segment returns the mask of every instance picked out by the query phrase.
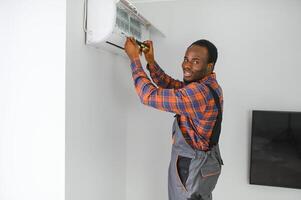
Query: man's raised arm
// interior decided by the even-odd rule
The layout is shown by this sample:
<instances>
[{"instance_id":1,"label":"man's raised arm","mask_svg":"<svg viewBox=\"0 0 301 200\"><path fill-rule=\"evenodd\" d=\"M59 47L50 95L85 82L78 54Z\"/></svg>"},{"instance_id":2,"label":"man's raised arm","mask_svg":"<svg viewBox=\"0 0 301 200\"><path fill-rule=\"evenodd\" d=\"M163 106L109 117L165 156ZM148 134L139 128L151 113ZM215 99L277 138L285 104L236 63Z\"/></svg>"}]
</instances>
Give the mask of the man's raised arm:
<instances>
[{"instance_id":1,"label":"man's raised arm","mask_svg":"<svg viewBox=\"0 0 301 200\"><path fill-rule=\"evenodd\" d=\"M169 89L178 89L183 87L184 85L184 83L182 81L176 80L171 77L165 73L157 63L154 58L154 52L153 45L152 41L148 40L147 41L143 42L149 46L149 47L148 51L144 51L145 58L148 64L147 65L147 69L149 70L150 74L151 77L154 83L159 87Z\"/></svg>"}]
</instances>

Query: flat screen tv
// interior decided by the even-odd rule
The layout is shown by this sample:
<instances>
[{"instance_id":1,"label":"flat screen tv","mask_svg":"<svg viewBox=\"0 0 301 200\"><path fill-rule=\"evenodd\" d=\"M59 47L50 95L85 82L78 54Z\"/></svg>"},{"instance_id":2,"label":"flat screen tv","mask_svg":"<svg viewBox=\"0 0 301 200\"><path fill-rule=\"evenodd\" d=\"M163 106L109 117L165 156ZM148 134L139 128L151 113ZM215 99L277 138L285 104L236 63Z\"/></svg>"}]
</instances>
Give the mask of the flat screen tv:
<instances>
[{"instance_id":1,"label":"flat screen tv","mask_svg":"<svg viewBox=\"0 0 301 200\"><path fill-rule=\"evenodd\" d=\"M264 111L254 110L252 113L252 126L251 149L250 184L274 186L293 188L297 188L301 189L301 112L271 111Z\"/></svg>"}]
</instances>

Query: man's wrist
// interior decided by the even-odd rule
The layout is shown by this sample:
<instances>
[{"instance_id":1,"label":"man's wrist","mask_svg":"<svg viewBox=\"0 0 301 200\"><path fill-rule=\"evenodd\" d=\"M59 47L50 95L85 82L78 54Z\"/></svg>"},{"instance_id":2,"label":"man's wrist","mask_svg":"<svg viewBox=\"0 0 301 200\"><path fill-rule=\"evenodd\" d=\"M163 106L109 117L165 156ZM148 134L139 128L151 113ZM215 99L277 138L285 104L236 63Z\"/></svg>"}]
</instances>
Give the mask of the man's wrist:
<instances>
[{"instance_id":1,"label":"man's wrist","mask_svg":"<svg viewBox=\"0 0 301 200\"><path fill-rule=\"evenodd\" d=\"M154 61L150 62L147 62L147 69L151 71L152 69L153 71L156 67L155 68L156 62Z\"/></svg>"},{"instance_id":2,"label":"man's wrist","mask_svg":"<svg viewBox=\"0 0 301 200\"><path fill-rule=\"evenodd\" d=\"M148 64L152 66L156 65L155 64L155 61L154 60L152 61L148 61Z\"/></svg>"},{"instance_id":3,"label":"man's wrist","mask_svg":"<svg viewBox=\"0 0 301 200\"><path fill-rule=\"evenodd\" d=\"M136 60L140 60L139 54L138 56L134 56L130 58L131 63L132 62Z\"/></svg>"},{"instance_id":4,"label":"man's wrist","mask_svg":"<svg viewBox=\"0 0 301 200\"><path fill-rule=\"evenodd\" d=\"M131 68L134 72L135 71L140 68L141 68L141 62L139 57L132 57L131 59L130 57L131 64Z\"/></svg>"}]
</instances>

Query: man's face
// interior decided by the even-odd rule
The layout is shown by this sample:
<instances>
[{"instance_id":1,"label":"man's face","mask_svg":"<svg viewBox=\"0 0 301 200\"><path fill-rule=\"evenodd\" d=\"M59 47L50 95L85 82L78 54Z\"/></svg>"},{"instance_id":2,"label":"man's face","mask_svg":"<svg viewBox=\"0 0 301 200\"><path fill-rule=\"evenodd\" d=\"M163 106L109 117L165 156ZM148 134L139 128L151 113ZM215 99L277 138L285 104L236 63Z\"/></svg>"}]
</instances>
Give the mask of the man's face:
<instances>
[{"instance_id":1,"label":"man's face","mask_svg":"<svg viewBox=\"0 0 301 200\"><path fill-rule=\"evenodd\" d=\"M196 45L192 45L192 46L188 48L185 54L184 59L182 65L183 73L184 77L183 78L186 83L188 83L200 80L210 73L213 65L212 63L209 64L207 63L208 59L208 51L206 47L204 47Z\"/></svg>"}]
</instances>

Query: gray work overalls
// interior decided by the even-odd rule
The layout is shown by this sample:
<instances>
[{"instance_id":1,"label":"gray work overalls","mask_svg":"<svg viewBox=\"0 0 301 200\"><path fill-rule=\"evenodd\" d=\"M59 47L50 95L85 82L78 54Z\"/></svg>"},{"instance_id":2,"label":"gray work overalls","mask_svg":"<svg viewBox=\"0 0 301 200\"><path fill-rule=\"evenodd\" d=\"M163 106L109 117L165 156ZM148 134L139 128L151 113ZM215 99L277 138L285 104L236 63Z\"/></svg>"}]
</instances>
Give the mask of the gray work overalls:
<instances>
[{"instance_id":1,"label":"gray work overalls","mask_svg":"<svg viewBox=\"0 0 301 200\"><path fill-rule=\"evenodd\" d=\"M168 183L168 192L169 200L212 200L212 192L216 184L218 179L221 172L221 167L223 164L219 149L218 142L221 124L221 110L219 100L217 95L213 89L208 85L207 85L211 92L219 111L218 118L214 126L212 135L215 138L215 142L208 151L195 150L187 143L179 127L178 122L176 117L173 124L172 137L173 141L170 165L169 164ZM177 164L179 157L185 157L191 159L189 165L188 176L185 182L186 183L182 183L178 171Z\"/></svg>"}]
</instances>

